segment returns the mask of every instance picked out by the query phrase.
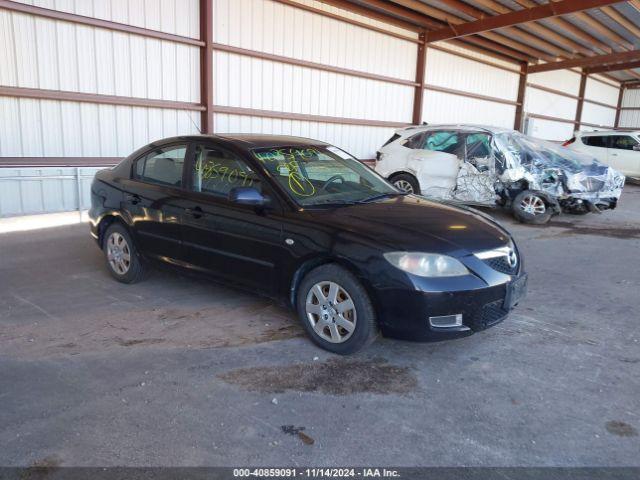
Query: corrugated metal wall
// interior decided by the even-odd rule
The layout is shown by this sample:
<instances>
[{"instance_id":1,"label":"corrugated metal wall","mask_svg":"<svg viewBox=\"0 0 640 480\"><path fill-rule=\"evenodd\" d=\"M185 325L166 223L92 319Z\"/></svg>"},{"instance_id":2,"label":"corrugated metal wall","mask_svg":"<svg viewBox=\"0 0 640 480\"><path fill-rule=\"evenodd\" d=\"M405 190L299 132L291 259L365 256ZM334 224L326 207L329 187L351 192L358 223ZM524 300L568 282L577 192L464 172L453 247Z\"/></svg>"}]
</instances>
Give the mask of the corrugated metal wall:
<instances>
[{"instance_id":1,"label":"corrugated metal wall","mask_svg":"<svg viewBox=\"0 0 640 480\"><path fill-rule=\"evenodd\" d=\"M214 0L214 42L244 49L411 81L415 80L417 44L378 32L268 0ZM214 55L214 101L215 105L363 120L380 120L404 123L411 123L414 87L303 67L217 51ZM391 135L394 128L288 120L217 113L214 120L216 132L252 132L279 133L313 137L337 144L360 158L373 158L377 147ZM303 2L317 7L317 2ZM402 32L410 37L412 32ZM334 8L333 13L341 11Z\"/></svg>"},{"instance_id":2,"label":"corrugated metal wall","mask_svg":"<svg viewBox=\"0 0 640 480\"><path fill-rule=\"evenodd\" d=\"M585 99L601 103L608 106L591 103L587 101L583 105L582 121L585 123L613 127L615 123L616 114L619 91L619 87L615 87L595 80L590 76L587 80L585 92ZM583 126L580 130L593 130L594 127L588 126Z\"/></svg>"},{"instance_id":3,"label":"corrugated metal wall","mask_svg":"<svg viewBox=\"0 0 640 480\"><path fill-rule=\"evenodd\" d=\"M580 74L569 70L560 70L550 72L536 73L529 75L525 106L525 110L530 116L526 133L539 138L558 141L567 139L571 137L574 129L573 123L575 119L577 104L577 99L568 97L534 87L538 85L570 95L577 96L579 92L580 82ZM536 116L553 117L566 120L566 122L545 119Z\"/></svg>"},{"instance_id":4,"label":"corrugated metal wall","mask_svg":"<svg viewBox=\"0 0 640 480\"><path fill-rule=\"evenodd\" d=\"M213 71L216 132L247 132L301 135L331 142L363 159L372 158L380 145L399 127L412 121L418 34L314 0L294 0L299 4L373 26L374 30L272 0L213 0ZM0 85L6 86L196 103L200 102L200 47L0 9ZM82 102L0 96L0 157L120 157L155 139L199 131L200 113L194 110L111 105ZM430 123L480 123L512 128L514 122L520 66L445 43L427 48L423 118ZM197 39L199 35L199 0L20 0L28 4ZM561 141L572 134L577 99L529 87L526 96L525 115L552 117L556 120L534 118L532 135ZM530 75L529 82L577 96L580 77L575 72L562 71ZM585 104L583 122L614 125L615 111L602 105ZM589 80L586 97L603 104L615 104L616 88ZM18 193L8 185L29 172L23 168L1 183L6 195L0 198L0 213L17 212L15 206L22 203L7 198ZM265 57L271 55L318 64L301 66ZM52 211L67 204L52 194ZM323 67L348 69L361 75L327 71ZM49 173L34 169L34 175ZM28 212L42 211L28 206ZM369 75L391 78L365 78Z\"/></svg>"},{"instance_id":5,"label":"corrugated metal wall","mask_svg":"<svg viewBox=\"0 0 640 480\"><path fill-rule=\"evenodd\" d=\"M6 86L191 102L200 102L199 69L199 48L192 46L23 14L0 9L0 85ZM200 114L181 110L158 109L49 100L0 97L0 156L125 156L133 150L155 139L178 134L195 132L200 122ZM198 0L96 0L72 1L50 0L27 2L35 5L193 37L199 36Z\"/></svg>"},{"instance_id":6,"label":"corrugated metal wall","mask_svg":"<svg viewBox=\"0 0 640 480\"><path fill-rule=\"evenodd\" d=\"M0 169L0 217L5 216L56 212L88 209L90 205L90 186L95 174L100 168L25 168L21 169L5 168Z\"/></svg>"},{"instance_id":7,"label":"corrugated metal wall","mask_svg":"<svg viewBox=\"0 0 640 480\"><path fill-rule=\"evenodd\" d=\"M425 79L427 85L500 99L516 103L520 76L518 67L489 57L467 51L461 48L447 45L446 48L452 51L471 55L481 61L476 61L447 52L430 48L427 52ZM515 105L483 100L426 88L423 106L423 118L429 123L472 123L514 128ZM488 62L494 64L494 66L481 62ZM513 70L507 71L499 66Z\"/></svg>"},{"instance_id":8,"label":"corrugated metal wall","mask_svg":"<svg viewBox=\"0 0 640 480\"><path fill-rule=\"evenodd\" d=\"M626 89L623 96L622 105L623 109L620 116L620 125L618 126L625 128L640 129L640 89Z\"/></svg>"},{"instance_id":9,"label":"corrugated metal wall","mask_svg":"<svg viewBox=\"0 0 640 480\"><path fill-rule=\"evenodd\" d=\"M574 70L559 70L529 75L525 110L529 117L527 133L534 136L545 139L559 141L565 140L571 137L573 133L580 90L581 74ZM596 127L603 128L613 128L615 123L616 111L619 87L611 84L611 80L598 79L598 77L588 76L586 82L580 130L591 130Z\"/></svg>"}]
</instances>

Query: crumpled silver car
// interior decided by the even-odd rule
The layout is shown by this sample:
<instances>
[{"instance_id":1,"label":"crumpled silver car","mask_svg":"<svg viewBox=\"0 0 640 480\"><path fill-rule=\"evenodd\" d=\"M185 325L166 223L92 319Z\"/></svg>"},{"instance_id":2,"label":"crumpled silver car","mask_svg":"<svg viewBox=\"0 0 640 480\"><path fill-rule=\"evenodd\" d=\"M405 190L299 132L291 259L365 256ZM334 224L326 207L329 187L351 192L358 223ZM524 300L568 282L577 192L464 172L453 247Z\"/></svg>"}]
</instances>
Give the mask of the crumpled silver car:
<instances>
[{"instance_id":1,"label":"crumpled silver car","mask_svg":"<svg viewBox=\"0 0 640 480\"><path fill-rule=\"evenodd\" d=\"M474 205L499 206L511 209L515 217L525 223L544 224L554 215L563 212L579 214L616 208L626 177L615 170L598 162L595 158L552 143L532 138L513 130L475 125L428 125L399 130L379 149L375 170L401 190L438 199Z\"/></svg>"}]
</instances>

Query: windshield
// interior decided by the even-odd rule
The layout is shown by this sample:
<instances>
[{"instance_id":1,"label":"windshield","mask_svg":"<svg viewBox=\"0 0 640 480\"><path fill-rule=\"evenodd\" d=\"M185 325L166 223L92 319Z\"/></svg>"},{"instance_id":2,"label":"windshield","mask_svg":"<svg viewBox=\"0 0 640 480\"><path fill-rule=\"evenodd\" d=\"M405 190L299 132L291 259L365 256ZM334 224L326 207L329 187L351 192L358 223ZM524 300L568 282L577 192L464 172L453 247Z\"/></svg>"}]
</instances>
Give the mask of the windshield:
<instances>
[{"instance_id":1,"label":"windshield","mask_svg":"<svg viewBox=\"0 0 640 480\"><path fill-rule=\"evenodd\" d=\"M574 151L549 142L537 139L515 132L508 133L500 133L495 136L495 142L500 152L508 157L513 167L520 165L527 167L554 167L568 170L572 172L582 171L584 167L598 162L594 158L586 154L580 153Z\"/></svg>"},{"instance_id":2,"label":"windshield","mask_svg":"<svg viewBox=\"0 0 640 480\"><path fill-rule=\"evenodd\" d=\"M333 146L291 147L267 148L253 150L254 155L269 173L287 192L301 206L312 206L359 203L371 201L388 196L401 195L400 192L349 154Z\"/></svg>"}]
</instances>

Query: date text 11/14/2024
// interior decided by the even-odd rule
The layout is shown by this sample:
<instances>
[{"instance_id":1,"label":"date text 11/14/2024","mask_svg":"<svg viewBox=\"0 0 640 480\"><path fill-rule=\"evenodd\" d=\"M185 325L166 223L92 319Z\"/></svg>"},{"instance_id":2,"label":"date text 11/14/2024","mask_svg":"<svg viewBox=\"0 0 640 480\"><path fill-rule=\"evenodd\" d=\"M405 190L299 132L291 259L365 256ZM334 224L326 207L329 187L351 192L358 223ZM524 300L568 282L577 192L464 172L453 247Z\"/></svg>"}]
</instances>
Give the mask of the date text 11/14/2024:
<instances>
[{"instance_id":1,"label":"date text 11/14/2024","mask_svg":"<svg viewBox=\"0 0 640 480\"><path fill-rule=\"evenodd\" d=\"M249 477L292 478L401 478L401 474L397 470L384 468L281 468L256 468L252 469L248 468L233 469L233 476L237 478Z\"/></svg>"}]
</instances>

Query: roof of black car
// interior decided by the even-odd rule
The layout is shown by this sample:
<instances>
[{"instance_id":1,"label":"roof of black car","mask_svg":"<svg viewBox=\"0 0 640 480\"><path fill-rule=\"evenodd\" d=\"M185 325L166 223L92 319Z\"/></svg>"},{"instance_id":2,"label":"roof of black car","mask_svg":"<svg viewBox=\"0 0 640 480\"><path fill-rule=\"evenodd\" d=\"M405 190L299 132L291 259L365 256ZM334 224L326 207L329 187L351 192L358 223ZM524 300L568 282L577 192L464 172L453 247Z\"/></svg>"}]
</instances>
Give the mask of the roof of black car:
<instances>
[{"instance_id":1,"label":"roof of black car","mask_svg":"<svg viewBox=\"0 0 640 480\"><path fill-rule=\"evenodd\" d=\"M254 148L265 147L274 147L296 145L326 145L326 143L321 141L302 137L279 135L255 134L218 134L217 136L226 139L247 144Z\"/></svg>"},{"instance_id":2,"label":"roof of black car","mask_svg":"<svg viewBox=\"0 0 640 480\"><path fill-rule=\"evenodd\" d=\"M327 143L317 140L302 137L279 135L255 134L230 134L202 135L189 135L178 138L190 140L201 140L205 138L224 140L235 143L239 146L247 148L280 147L302 145L327 145ZM166 139L164 141L174 140L172 139Z\"/></svg>"}]
</instances>

